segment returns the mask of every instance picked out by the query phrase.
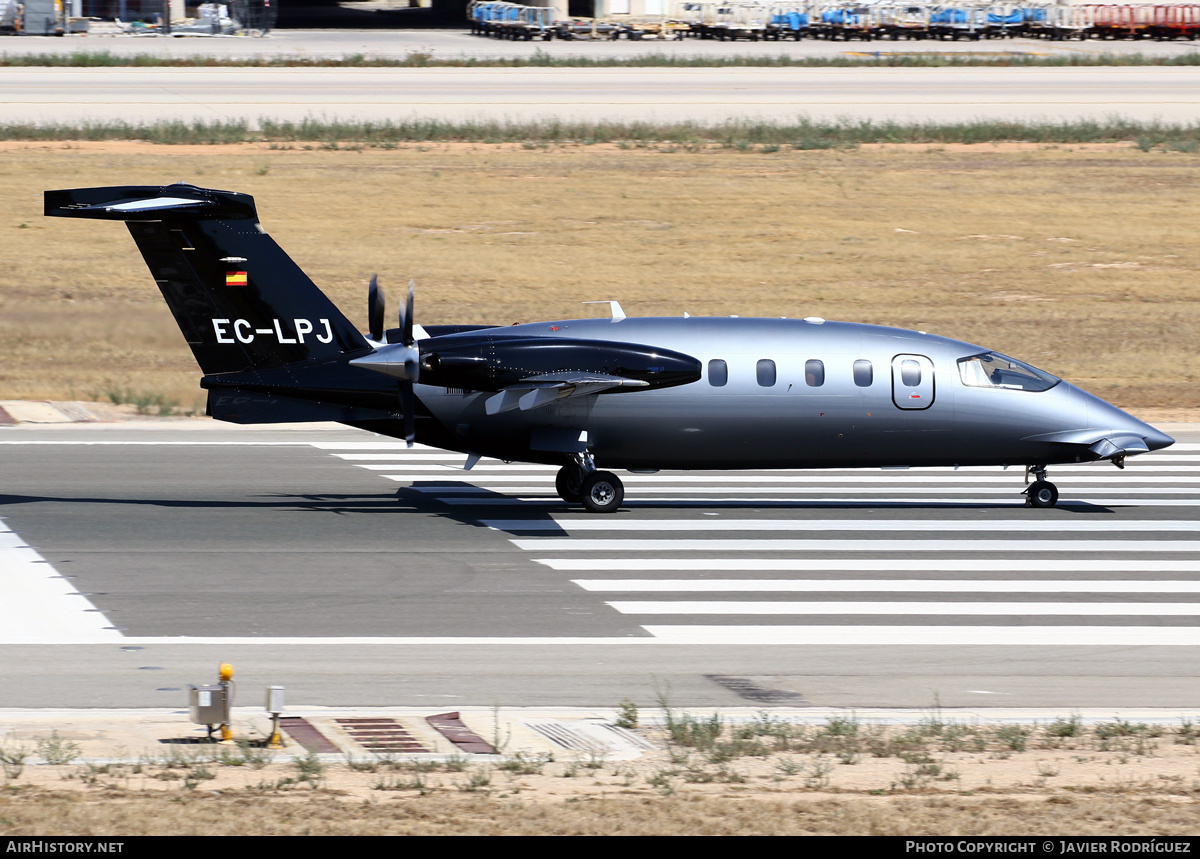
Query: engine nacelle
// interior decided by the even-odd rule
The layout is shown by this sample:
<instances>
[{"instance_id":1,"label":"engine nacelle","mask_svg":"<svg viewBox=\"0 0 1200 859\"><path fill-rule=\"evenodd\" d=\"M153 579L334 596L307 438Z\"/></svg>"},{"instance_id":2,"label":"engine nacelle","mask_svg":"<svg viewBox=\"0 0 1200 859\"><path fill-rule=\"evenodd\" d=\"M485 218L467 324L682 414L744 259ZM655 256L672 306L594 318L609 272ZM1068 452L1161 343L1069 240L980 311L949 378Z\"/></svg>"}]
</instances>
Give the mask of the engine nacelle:
<instances>
[{"instance_id":1,"label":"engine nacelle","mask_svg":"<svg viewBox=\"0 0 1200 859\"><path fill-rule=\"evenodd\" d=\"M499 337L483 335L466 338L455 336L452 342L439 343L437 338L420 341L420 383L466 390L497 391L532 377L562 372L591 373L638 380L653 388L665 388L698 381L702 374L702 362L686 354L638 344L548 337Z\"/></svg>"}]
</instances>

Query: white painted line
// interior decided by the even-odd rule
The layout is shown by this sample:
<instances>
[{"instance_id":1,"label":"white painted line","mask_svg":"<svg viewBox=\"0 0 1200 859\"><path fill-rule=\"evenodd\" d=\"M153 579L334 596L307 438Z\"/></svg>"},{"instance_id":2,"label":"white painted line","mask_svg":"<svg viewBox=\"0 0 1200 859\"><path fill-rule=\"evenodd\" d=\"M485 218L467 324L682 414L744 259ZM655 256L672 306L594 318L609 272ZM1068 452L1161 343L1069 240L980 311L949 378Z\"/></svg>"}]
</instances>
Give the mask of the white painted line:
<instances>
[{"instance_id":1,"label":"white painted line","mask_svg":"<svg viewBox=\"0 0 1200 859\"><path fill-rule=\"evenodd\" d=\"M511 539L514 546L529 551L660 551L697 552L738 551L855 552L1090 552L1101 553L1118 552L1151 555L1162 553L1200 553L1200 541L1080 540L1023 540L1019 536L1009 540L864 540L720 539L704 540L682 539L600 539L554 538Z\"/></svg>"},{"instance_id":2,"label":"white painted line","mask_svg":"<svg viewBox=\"0 0 1200 859\"><path fill-rule=\"evenodd\" d=\"M853 469L736 469L731 472L746 480L761 476L792 477L817 476L832 478L865 474L883 478L898 479L906 475L927 475L944 476L948 481L974 474L1004 475L1000 467L890 469L886 470L862 467ZM450 458L442 454L391 455L387 454L333 454L336 458L355 463L371 463L396 470L424 470L438 466L460 468L465 460L465 456ZM1104 469L1104 473L1115 479L1138 473L1177 473L1184 476L1200 473L1200 456L1196 463L1187 465L1128 465L1122 474L1110 469ZM559 466L525 462L507 462L484 458L474 468L490 468L500 470L537 469L552 473L558 472ZM674 470L639 476L645 478L669 481L678 476L713 475L731 473L700 470L687 472ZM1101 469L1093 465L1052 466L1054 480L1062 473L1094 474ZM1021 479L1022 473L1014 470L1007 473Z\"/></svg>"},{"instance_id":3,"label":"white painted line","mask_svg":"<svg viewBox=\"0 0 1200 859\"><path fill-rule=\"evenodd\" d=\"M707 485L749 482L775 484L789 483L796 485L821 484L852 484L875 483L879 484L930 483L1002 483L1016 487L1018 492L1023 486L1021 475L972 476L968 478L959 478L951 473L933 475L925 473L897 472L890 475L877 473L840 476L829 476L814 470L787 475L764 474L750 476L744 473L728 474L673 474L669 475L649 474L631 474L622 476L623 483L669 485L702 483ZM1071 476L1069 484L1088 483L1138 482L1139 478L1114 474ZM1140 482L1187 484L1200 485L1200 472L1192 476L1155 476L1142 478ZM479 480L472 478L472 482L483 484L509 483L528 479L527 475L515 473L510 475L490 474ZM427 480L429 475L411 470L407 472L381 475L397 481Z\"/></svg>"},{"instance_id":4,"label":"white painted line","mask_svg":"<svg viewBox=\"0 0 1200 859\"><path fill-rule=\"evenodd\" d=\"M1200 561L1091 559L1087 560L1053 559L922 559L900 558L873 559L817 558L709 558L563 558L535 559L535 562L560 571L575 572L625 571L649 572L653 571L798 572L954 572L989 573L1003 572L1050 573L1200 573Z\"/></svg>"},{"instance_id":5,"label":"white painted line","mask_svg":"<svg viewBox=\"0 0 1200 859\"><path fill-rule=\"evenodd\" d=\"M710 498L671 496L642 496L626 499L622 508L652 507L667 503L682 507L713 508L723 504L776 506L793 505L808 507L821 506L885 506L912 505L945 507L968 506L986 506L996 508L1025 508L1023 500L997 494L988 498L953 498L886 496L865 496L743 497L722 495ZM450 506L562 507L565 503L556 496L530 496L538 488L523 488L519 490L526 497L489 495L486 491L468 487L461 491L445 487L411 487L412 491L432 494L440 502ZM1113 498L1064 499L1060 497L1057 507L1089 506L1200 507L1200 499Z\"/></svg>"},{"instance_id":6,"label":"white painted line","mask_svg":"<svg viewBox=\"0 0 1200 859\"><path fill-rule=\"evenodd\" d=\"M1179 616L1200 617L1200 603L1102 602L888 602L853 601L802 602L796 601L693 601L610 601L606 604L625 615L800 615L829 616L833 615L944 616Z\"/></svg>"},{"instance_id":7,"label":"white painted line","mask_svg":"<svg viewBox=\"0 0 1200 859\"><path fill-rule=\"evenodd\" d=\"M857 626L823 625L795 626L715 625L641 626L650 637L535 638L531 637L342 637L322 638L300 637L130 637L120 640L123 645L174 645L283 646L473 646L489 648L512 646L604 646L729 645L775 646L835 645L932 646L1200 646L1200 627L1150 627L1094 625L1058 626Z\"/></svg>"},{"instance_id":8,"label":"white painted line","mask_svg":"<svg viewBox=\"0 0 1200 859\"><path fill-rule=\"evenodd\" d=\"M542 646L655 644L652 637L542 637L413 637L225 637L148 636L122 638L121 645L210 645L317 646L422 646L441 647L455 645L478 646L488 648L507 646Z\"/></svg>"},{"instance_id":9,"label":"white painted line","mask_svg":"<svg viewBox=\"0 0 1200 859\"><path fill-rule=\"evenodd\" d=\"M823 626L719 626L643 626L663 644L712 645L779 645L989 646L1200 646L1200 627L1066 626Z\"/></svg>"},{"instance_id":10,"label":"white painted line","mask_svg":"<svg viewBox=\"0 0 1200 859\"><path fill-rule=\"evenodd\" d=\"M536 476L545 476L552 481L557 468L533 464L515 464L511 465L502 463L484 464L477 464L469 472L463 469L463 462L454 463L406 465L408 473L420 472L422 476L417 479L425 479L425 474L442 474L449 470L470 476L472 480L481 475L491 478L496 478L528 480ZM371 464L353 463L358 468L374 471L396 471L397 464ZM503 475L498 474L503 471Z\"/></svg>"},{"instance_id":11,"label":"white painted line","mask_svg":"<svg viewBox=\"0 0 1200 859\"><path fill-rule=\"evenodd\" d=\"M331 454L336 458L347 461L358 462L385 461L394 463L396 468L402 467L404 463L411 462L418 463L439 462L444 464L448 467L461 467L466 459L465 455L450 456L444 452L437 453L382 454L374 453L337 453ZM483 459L480 463L499 464L504 464L497 460Z\"/></svg>"},{"instance_id":12,"label":"white painted line","mask_svg":"<svg viewBox=\"0 0 1200 859\"><path fill-rule=\"evenodd\" d=\"M966 480L934 487L895 485L840 487L833 485L781 486L758 486L754 485L707 487L674 486L669 484L645 487L645 491L661 494L727 496L731 494L758 495L782 495L803 492L839 493L870 493L886 496L898 494L938 496L993 493L996 498L1022 498L1020 482L1009 486L985 487L973 486ZM475 493L496 492L526 494L552 492L550 479L543 484L507 485L502 481L475 480L468 472L459 472L459 476L411 475L401 478L390 475L380 475L401 483L418 482L422 485L410 486L413 491L451 493ZM1128 493L1145 493L1153 495L1195 495L1200 501L1200 486L1183 488L1121 484L1073 489L1072 492L1109 493L1119 496ZM629 500L640 500L640 495Z\"/></svg>"},{"instance_id":13,"label":"white painted line","mask_svg":"<svg viewBox=\"0 0 1200 859\"><path fill-rule=\"evenodd\" d=\"M706 592L729 593L746 592L779 593L805 592L818 593L870 592L875 593L993 593L1026 594L1065 593L1095 594L1110 593L1164 594L1173 593L1200 593L1200 581L1160 580L962 580L826 579L821 580L741 579L713 579L703 580L681 579L579 579L572 582L587 591L601 593L697 593Z\"/></svg>"},{"instance_id":14,"label":"white painted line","mask_svg":"<svg viewBox=\"0 0 1200 859\"><path fill-rule=\"evenodd\" d=\"M281 446L298 447L309 446L310 442L296 441L279 442L267 441L214 441L198 438L194 440L178 441L131 440L123 441L99 440L0 440L0 445L20 446L25 445L50 446L181 446L185 447L214 446Z\"/></svg>"},{"instance_id":15,"label":"white painted line","mask_svg":"<svg viewBox=\"0 0 1200 859\"><path fill-rule=\"evenodd\" d=\"M120 631L104 628L112 625L101 613L47 562L15 533L0 523L0 586L0 644L44 643L98 643L123 641Z\"/></svg>"},{"instance_id":16,"label":"white painted line","mask_svg":"<svg viewBox=\"0 0 1200 859\"><path fill-rule=\"evenodd\" d=\"M305 443L319 450L334 451L342 450L347 451L400 451L408 453L435 452L444 457L455 455L443 449L421 444L414 444L410 449L404 441L392 442L369 441L357 442L316 442L310 441Z\"/></svg>"},{"instance_id":17,"label":"white painted line","mask_svg":"<svg viewBox=\"0 0 1200 859\"><path fill-rule=\"evenodd\" d=\"M791 531L885 531L890 532L1001 531L1017 536L1030 532L1200 532L1200 520L1144 521L1096 521L1013 519L948 520L892 519L879 520L841 519L786 520L780 519L733 519L711 518L629 520L604 516L585 518L556 517L552 520L482 520L481 524L498 531L649 531L656 532L679 531L761 531L768 532Z\"/></svg>"}]
</instances>

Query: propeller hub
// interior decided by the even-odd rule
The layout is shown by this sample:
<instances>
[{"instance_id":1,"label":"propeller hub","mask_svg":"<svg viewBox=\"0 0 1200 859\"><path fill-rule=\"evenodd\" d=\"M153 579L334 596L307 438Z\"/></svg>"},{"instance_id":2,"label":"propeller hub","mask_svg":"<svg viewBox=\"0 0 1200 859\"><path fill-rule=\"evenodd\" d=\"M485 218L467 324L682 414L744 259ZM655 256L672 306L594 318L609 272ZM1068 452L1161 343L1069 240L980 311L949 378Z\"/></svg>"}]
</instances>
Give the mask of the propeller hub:
<instances>
[{"instance_id":1,"label":"propeller hub","mask_svg":"<svg viewBox=\"0 0 1200 859\"><path fill-rule=\"evenodd\" d=\"M363 357L350 360L350 364L414 383L419 380L420 370L420 356L418 347L414 344L396 343L381 345L373 352Z\"/></svg>"}]
</instances>

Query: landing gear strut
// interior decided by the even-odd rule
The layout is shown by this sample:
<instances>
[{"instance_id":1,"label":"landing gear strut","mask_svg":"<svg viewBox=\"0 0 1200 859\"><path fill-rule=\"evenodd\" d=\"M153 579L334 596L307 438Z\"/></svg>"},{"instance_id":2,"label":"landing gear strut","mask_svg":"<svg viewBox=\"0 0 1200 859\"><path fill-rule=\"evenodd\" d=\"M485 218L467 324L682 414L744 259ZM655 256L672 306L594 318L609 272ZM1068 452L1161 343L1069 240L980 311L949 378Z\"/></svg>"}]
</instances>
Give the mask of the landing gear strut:
<instances>
[{"instance_id":1,"label":"landing gear strut","mask_svg":"<svg viewBox=\"0 0 1200 859\"><path fill-rule=\"evenodd\" d=\"M1046 468L1044 465L1026 467L1026 478L1027 488L1022 492L1026 497L1026 506L1042 508L1048 508L1056 505L1059 495L1057 487L1046 479ZM1034 482L1029 484L1030 475L1034 476Z\"/></svg>"},{"instance_id":2,"label":"landing gear strut","mask_svg":"<svg viewBox=\"0 0 1200 859\"><path fill-rule=\"evenodd\" d=\"M622 482L617 476L609 472L596 470L592 455L585 453L575 454L575 462L563 466L557 474L555 484L557 493L567 503L581 503L588 512L597 513L611 513L618 509L623 500L624 491Z\"/></svg>"}]
</instances>

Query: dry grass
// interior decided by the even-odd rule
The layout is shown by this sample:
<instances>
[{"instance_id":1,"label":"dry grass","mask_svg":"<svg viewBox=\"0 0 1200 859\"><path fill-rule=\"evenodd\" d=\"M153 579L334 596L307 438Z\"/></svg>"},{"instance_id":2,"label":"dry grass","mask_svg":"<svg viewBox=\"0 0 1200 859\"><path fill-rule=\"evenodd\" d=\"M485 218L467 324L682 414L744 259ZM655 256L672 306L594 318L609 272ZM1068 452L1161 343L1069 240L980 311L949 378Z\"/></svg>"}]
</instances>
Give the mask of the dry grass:
<instances>
[{"instance_id":1,"label":"dry grass","mask_svg":"<svg viewBox=\"0 0 1200 859\"><path fill-rule=\"evenodd\" d=\"M518 798L388 796L377 800L351 800L323 793L272 801L253 794L170 796L120 795L111 796L37 792L0 799L5 835L90 835L124 837L138 835L690 835L932 835L936 836L1123 835L1194 835L1196 802L1139 796L977 797L943 796L889 797L780 795L775 797L703 796L676 797L600 795L570 803L547 803Z\"/></svg>"},{"instance_id":2,"label":"dry grass","mask_svg":"<svg viewBox=\"0 0 1200 859\"><path fill-rule=\"evenodd\" d=\"M595 314L578 301L616 298L637 315L812 315L924 329L999 349L1048 369L1126 407L1187 409L1200 405L1197 294L1199 154L1108 146L867 147L854 151L689 152L658 148L492 146L441 144L385 151L278 150L257 146L159 148L133 143L7 144L0 175L8 190L0 204L0 398L86 399L112 385L161 392L191 408L198 400L193 363L126 233L120 225L42 219L40 193L48 188L183 180L255 194L265 226L347 313L365 327L365 281L378 270L394 301L408 277L416 277L418 320L499 322Z\"/></svg>"},{"instance_id":3,"label":"dry grass","mask_svg":"<svg viewBox=\"0 0 1200 859\"><path fill-rule=\"evenodd\" d=\"M104 764L77 762L13 770L9 765L0 799L0 835L313 834L650 834L1107 835L1192 834L1200 795L1196 725L1186 721L1173 728L1115 720L1088 726L1073 718L1037 725L960 723L934 711L914 725L886 727L848 718L830 718L824 725L800 724L766 716L736 724L672 713L673 732L661 727L641 731L656 748L631 761L542 750L481 761L458 757L445 761L365 756L341 763L322 763L311 757L267 764L254 749L196 745Z\"/></svg>"}]
</instances>

